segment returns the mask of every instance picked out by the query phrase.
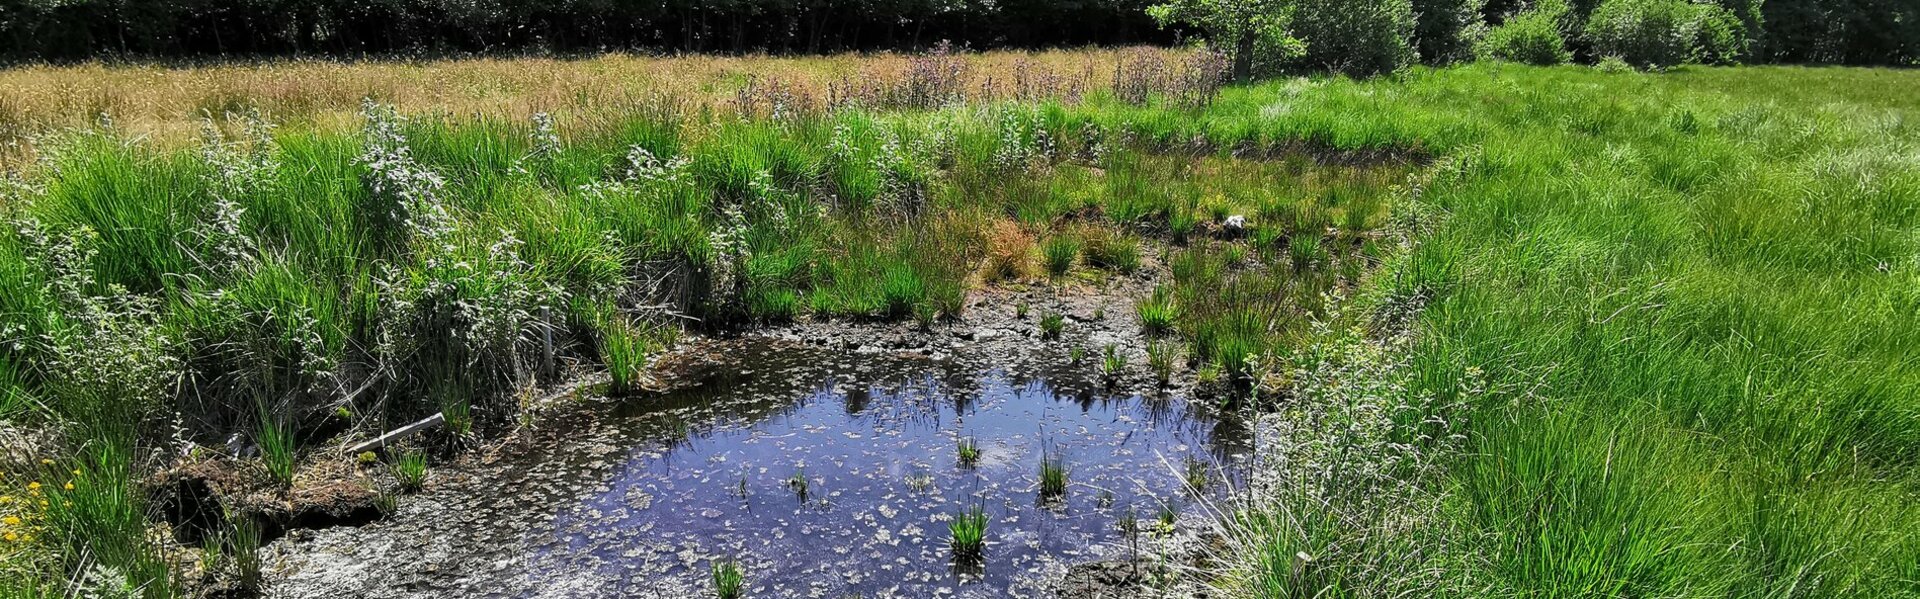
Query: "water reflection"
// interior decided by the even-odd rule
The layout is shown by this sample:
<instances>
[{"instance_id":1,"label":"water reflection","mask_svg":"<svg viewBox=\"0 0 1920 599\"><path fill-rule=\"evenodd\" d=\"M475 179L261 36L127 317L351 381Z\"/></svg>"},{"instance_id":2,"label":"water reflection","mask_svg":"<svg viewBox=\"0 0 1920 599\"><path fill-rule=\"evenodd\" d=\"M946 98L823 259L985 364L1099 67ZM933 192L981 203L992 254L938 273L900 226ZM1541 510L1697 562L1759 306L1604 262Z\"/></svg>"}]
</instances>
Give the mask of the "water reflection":
<instances>
[{"instance_id":1,"label":"water reflection","mask_svg":"<svg viewBox=\"0 0 1920 599\"><path fill-rule=\"evenodd\" d=\"M999 596L1053 559L1084 558L1093 547L1125 543L1118 522L1125 513L1152 515L1184 497L1182 463L1190 458L1214 463L1243 452L1245 428L1177 398L1116 397L1074 377L1014 377L975 365L946 365L771 347L749 354L751 367L692 391L652 400L624 414L627 452L598 491L556 517L559 541L543 561L557 572L592 568L595 576L634 581L635 591L700 588L710 559L736 557L747 565L752 586L765 586L764 596L928 596L957 587ZM956 559L948 547L948 524L956 513L978 503L989 514L988 545L978 559ZM1058 455L1068 468L1068 491L1059 500L1038 501L1040 463L1046 455ZM967 437L982 449L977 464L961 465L955 447Z\"/></svg>"}]
</instances>

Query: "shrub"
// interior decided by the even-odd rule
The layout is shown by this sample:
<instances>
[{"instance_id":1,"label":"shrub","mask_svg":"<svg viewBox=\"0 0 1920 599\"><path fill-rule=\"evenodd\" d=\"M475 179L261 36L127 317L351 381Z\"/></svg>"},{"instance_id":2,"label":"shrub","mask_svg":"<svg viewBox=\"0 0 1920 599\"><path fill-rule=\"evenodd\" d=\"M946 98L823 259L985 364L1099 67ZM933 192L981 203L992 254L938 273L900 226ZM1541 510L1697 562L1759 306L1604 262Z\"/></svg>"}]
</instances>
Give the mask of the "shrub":
<instances>
[{"instance_id":1,"label":"shrub","mask_svg":"<svg viewBox=\"0 0 1920 599\"><path fill-rule=\"evenodd\" d=\"M1607 0L1596 8L1588 18L1584 31L1585 40L1600 55L1615 55L1636 66L1657 69L1703 60L1727 61L1737 58L1743 35L1735 32L1739 21L1723 8L1680 0Z\"/></svg>"},{"instance_id":2,"label":"shrub","mask_svg":"<svg viewBox=\"0 0 1920 599\"><path fill-rule=\"evenodd\" d=\"M1510 18L1499 26L1492 29L1477 43L1476 52L1483 59L1502 60L1537 65L1558 65L1571 61L1573 55L1567 48L1558 24L1560 11L1549 7L1537 7Z\"/></svg>"},{"instance_id":3,"label":"shrub","mask_svg":"<svg viewBox=\"0 0 1920 599\"><path fill-rule=\"evenodd\" d=\"M1364 76L1397 71L1414 61L1415 53L1410 43L1414 27L1412 0L1301 0L1297 5L1293 30L1307 45L1302 61L1308 69L1333 71L1358 76Z\"/></svg>"}]
</instances>

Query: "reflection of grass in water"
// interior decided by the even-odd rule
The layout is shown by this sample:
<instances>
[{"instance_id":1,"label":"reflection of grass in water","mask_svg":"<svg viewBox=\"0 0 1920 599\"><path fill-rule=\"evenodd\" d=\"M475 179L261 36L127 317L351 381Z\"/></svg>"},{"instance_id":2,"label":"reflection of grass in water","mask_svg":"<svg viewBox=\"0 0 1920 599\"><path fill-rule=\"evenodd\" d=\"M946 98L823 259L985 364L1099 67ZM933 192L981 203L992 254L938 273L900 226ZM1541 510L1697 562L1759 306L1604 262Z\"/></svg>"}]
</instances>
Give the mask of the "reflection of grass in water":
<instances>
[{"instance_id":1,"label":"reflection of grass in water","mask_svg":"<svg viewBox=\"0 0 1920 599\"><path fill-rule=\"evenodd\" d=\"M1206 463L1192 456L1186 456L1184 460L1185 480L1189 489L1196 493L1204 491L1211 483L1211 477Z\"/></svg>"},{"instance_id":2,"label":"reflection of grass in water","mask_svg":"<svg viewBox=\"0 0 1920 599\"><path fill-rule=\"evenodd\" d=\"M976 558L981 556L984 548L986 531L988 523L983 504L976 503L966 511L957 514L949 524L951 536L950 547L956 557L969 557Z\"/></svg>"},{"instance_id":3,"label":"reflection of grass in water","mask_svg":"<svg viewBox=\"0 0 1920 599\"><path fill-rule=\"evenodd\" d=\"M737 599L743 596L744 580L744 573L737 561L732 559L722 561L714 561L711 567L711 575L715 597L721 599Z\"/></svg>"}]
</instances>

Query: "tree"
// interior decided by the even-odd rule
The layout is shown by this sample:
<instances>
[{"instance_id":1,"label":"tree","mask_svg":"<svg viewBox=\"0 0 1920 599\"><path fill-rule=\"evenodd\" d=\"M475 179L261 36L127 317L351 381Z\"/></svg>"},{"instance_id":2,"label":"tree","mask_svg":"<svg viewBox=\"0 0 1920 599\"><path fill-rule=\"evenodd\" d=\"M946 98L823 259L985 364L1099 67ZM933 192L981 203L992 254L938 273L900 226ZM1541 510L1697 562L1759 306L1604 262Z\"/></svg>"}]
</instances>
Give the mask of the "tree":
<instances>
[{"instance_id":1,"label":"tree","mask_svg":"<svg viewBox=\"0 0 1920 599\"><path fill-rule=\"evenodd\" d=\"M1259 71L1264 71L1301 53L1301 44L1287 32L1296 8L1294 0L1170 0L1149 8L1148 13L1163 26L1186 24L1200 29L1211 46L1231 56L1234 79L1247 82Z\"/></svg>"},{"instance_id":2,"label":"tree","mask_svg":"<svg viewBox=\"0 0 1920 599\"><path fill-rule=\"evenodd\" d=\"M1487 0L1414 0L1412 5L1417 21L1414 34L1420 58L1426 63L1440 65L1471 59L1473 44L1486 29L1481 14Z\"/></svg>"}]
</instances>

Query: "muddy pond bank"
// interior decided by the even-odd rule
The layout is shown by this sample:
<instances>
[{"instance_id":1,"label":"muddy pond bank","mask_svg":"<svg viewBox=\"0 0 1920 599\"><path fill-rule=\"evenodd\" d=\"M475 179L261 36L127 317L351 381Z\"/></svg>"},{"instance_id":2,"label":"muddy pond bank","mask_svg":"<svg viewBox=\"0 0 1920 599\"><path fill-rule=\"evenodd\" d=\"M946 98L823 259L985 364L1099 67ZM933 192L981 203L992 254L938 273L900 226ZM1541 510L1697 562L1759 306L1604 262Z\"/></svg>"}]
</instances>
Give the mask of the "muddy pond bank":
<instances>
[{"instance_id":1,"label":"muddy pond bank","mask_svg":"<svg viewBox=\"0 0 1920 599\"><path fill-rule=\"evenodd\" d=\"M708 597L714 560L739 560L751 597L960 596L974 597L1085 596L1091 588L1144 581L1126 560L1169 553L1189 544L1196 502L1218 500L1249 459L1253 441L1241 421L1185 388L1158 384L1140 368L1146 342L1127 311L1139 281L1076 292L993 290L976 299L966 319L923 327L911 324L806 323L690 343L661 362L682 380L678 391L617 398L589 397L578 408L437 469L424 492L402 498L394 515L364 526L295 531L265 548L269 596ZM976 506L988 513L987 548L978 559L955 559L948 545L952 518ZM1065 467L1067 490L1051 495L1040 483L1042 462ZM1050 339L1038 324L1042 310L1058 311L1068 319L1065 333ZM1107 345L1136 367L1104 373L1101 354ZM977 459L960 457L962 441L979 449Z\"/></svg>"}]
</instances>

